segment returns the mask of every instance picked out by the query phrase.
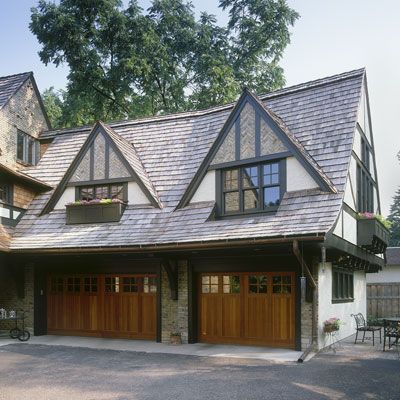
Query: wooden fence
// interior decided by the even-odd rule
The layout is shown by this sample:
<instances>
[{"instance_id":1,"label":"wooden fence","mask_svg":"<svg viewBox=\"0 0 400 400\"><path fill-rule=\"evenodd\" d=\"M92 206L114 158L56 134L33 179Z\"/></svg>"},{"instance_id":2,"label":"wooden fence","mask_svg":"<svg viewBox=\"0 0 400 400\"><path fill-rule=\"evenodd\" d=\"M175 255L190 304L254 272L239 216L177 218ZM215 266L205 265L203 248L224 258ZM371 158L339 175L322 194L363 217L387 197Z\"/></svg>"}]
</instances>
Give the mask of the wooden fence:
<instances>
[{"instance_id":1,"label":"wooden fence","mask_svg":"<svg viewBox=\"0 0 400 400\"><path fill-rule=\"evenodd\" d=\"M400 316L400 283L373 283L371 284L367 284L367 313L368 317L376 318Z\"/></svg>"}]
</instances>

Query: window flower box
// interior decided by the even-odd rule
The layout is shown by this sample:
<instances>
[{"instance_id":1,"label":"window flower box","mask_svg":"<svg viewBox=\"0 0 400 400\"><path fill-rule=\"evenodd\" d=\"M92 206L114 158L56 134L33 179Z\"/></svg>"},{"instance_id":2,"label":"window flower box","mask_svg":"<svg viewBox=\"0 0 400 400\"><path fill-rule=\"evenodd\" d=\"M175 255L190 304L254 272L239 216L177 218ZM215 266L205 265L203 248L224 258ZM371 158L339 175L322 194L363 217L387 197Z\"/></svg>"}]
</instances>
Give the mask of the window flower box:
<instances>
[{"instance_id":1,"label":"window flower box","mask_svg":"<svg viewBox=\"0 0 400 400\"><path fill-rule=\"evenodd\" d=\"M357 228L357 239L358 245L376 254L382 253L385 251L389 241L389 231L387 226L385 226L385 221L380 219L377 215L370 213L364 213L358 215Z\"/></svg>"},{"instance_id":2,"label":"window flower box","mask_svg":"<svg viewBox=\"0 0 400 400\"><path fill-rule=\"evenodd\" d=\"M105 200L79 201L72 203L66 205L66 223L69 224L102 223L113 222L118 222L121 218L126 206L126 204L120 201L104 199Z\"/></svg>"}]
</instances>

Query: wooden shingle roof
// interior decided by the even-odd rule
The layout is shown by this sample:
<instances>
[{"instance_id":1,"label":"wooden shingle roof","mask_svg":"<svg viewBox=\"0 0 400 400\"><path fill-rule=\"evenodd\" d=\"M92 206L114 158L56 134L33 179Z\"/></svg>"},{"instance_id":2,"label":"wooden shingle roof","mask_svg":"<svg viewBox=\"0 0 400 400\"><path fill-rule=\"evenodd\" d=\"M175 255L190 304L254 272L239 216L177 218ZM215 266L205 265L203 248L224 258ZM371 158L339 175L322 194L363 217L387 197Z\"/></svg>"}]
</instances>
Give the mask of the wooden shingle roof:
<instances>
[{"instance_id":1,"label":"wooden shingle roof","mask_svg":"<svg viewBox=\"0 0 400 400\"><path fill-rule=\"evenodd\" d=\"M307 83L260 96L260 100L284 125L316 168L324 175L335 190L328 192L320 190L290 192L286 193L276 214L219 220L210 219L215 203L211 202L192 204L180 209L175 209L223 126L233 108L232 104L205 110L108 124L127 143L132 144L154 189L163 205L162 209L149 206L128 205L120 222L107 224L65 225L65 210L55 210L38 218L51 193L39 195L32 203L29 209L16 228L10 248L17 250L39 249L141 246L153 245L214 242L233 240L324 234L332 228L339 213L345 188L365 71L363 69ZM54 138L53 142L38 165L27 173L55 187L59 183L90 132L89 126L71 129L45 132L43 138Z\"/></svg>"},{"instance_id":2,"label":"wooden shingle roof","mask_svg":"<svg viewBox=\"0 0 400 400\"><path fill-rule=\"evenodd\" d=\"M32 76L32 72L27 72L23 73L2 77L0 77L0 109L4 107L8 102L11 98L18 90L28 78Z\"/></svg>"}]
</instances>

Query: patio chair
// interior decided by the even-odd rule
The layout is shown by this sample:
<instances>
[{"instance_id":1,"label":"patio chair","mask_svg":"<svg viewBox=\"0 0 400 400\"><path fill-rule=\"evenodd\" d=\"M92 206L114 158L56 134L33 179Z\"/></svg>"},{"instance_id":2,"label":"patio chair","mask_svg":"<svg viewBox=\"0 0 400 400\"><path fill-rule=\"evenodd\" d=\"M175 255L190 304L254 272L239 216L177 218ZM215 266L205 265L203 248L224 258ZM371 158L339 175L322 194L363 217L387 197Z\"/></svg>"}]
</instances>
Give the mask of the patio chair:
<instances>
[{"instance_id":1,"label":"patio chair","mask_svg":"<svg viewBox=\"0 0 400 400\"><path fill-rule=\"evenodd\" d=\"M373 345L374 347L374 340L375 332L379 331L379 335L380 343L382 343L381 332L382 327L373 326L369 326L366 322L364 317L362 313L357 313L359 314L352 314L350 315L354 317L356 324L356 333L355 344L357 343L358 337L359 332L363 332L362 342L364 342L366 332L372 332L372 337Z\"/></svg>"},{"instance_id":2,"label":"patio chair","mask_svg":"<svg viewBox=\"0 0 400 400\"><path fill-rule=\"evenodd\" d=\"M395 345L398 351L399 351L400 328L399 321L392 320L388 320L384 319L384 338L383 351L385 351L386 345L386 337L388 340L388 347L389 349L393 346ZM393 343L391 343L391 342L393 338Z\"/></svg>"}]
</instances>

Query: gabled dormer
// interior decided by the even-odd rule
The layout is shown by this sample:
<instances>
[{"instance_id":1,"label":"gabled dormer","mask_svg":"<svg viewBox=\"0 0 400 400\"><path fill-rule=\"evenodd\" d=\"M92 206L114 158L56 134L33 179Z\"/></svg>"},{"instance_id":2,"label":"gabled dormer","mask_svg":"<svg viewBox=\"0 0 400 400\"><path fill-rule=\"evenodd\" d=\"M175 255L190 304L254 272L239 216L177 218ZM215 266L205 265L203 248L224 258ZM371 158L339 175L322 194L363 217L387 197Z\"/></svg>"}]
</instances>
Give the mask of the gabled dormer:
<instances>
[{"instance_id":1,"label":"gabled dormer","mask_svg":"<svg viewBox=\"0 0 400 400\"><path fill-rule=\"evenodd\" d=\"M148 205L161 208L161 203L155 190L133 145L117 134L109 127L101 122L97 122L68 169L60 183L43 210L42 215L56 209L64 209L70 205L75 212L81 206L82 214L95 214L93 210L107 211L112 208L104 206L112 204ZM81 222L109 222L104 220L89 219ZM119 207L120 217L124 208ZM112 221L120 220L114 217Z\"/></svg>"},{"instance_id":2,"label":"gabled dormer","mask_svg":"<svg viewBox=\"0 0 400 400\"><path fill-rule=\"evenodd\" d=\"M257 97L246 89L238 101L199 170L192 181L178 207L183 207L188 204L204 201L216 201L218 216L242 215L253 213L268 213L277 211L284 195L288 191L315 189L331 192L337 191L328 178L323 172L297 139L293 136L282 120L264 105Z\"/></svg>"}]
</instances>

